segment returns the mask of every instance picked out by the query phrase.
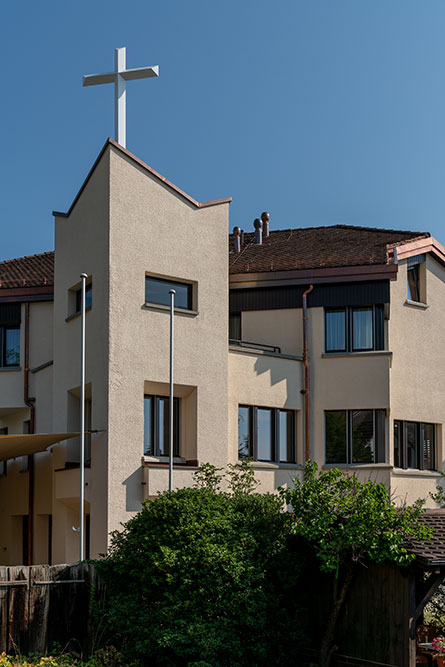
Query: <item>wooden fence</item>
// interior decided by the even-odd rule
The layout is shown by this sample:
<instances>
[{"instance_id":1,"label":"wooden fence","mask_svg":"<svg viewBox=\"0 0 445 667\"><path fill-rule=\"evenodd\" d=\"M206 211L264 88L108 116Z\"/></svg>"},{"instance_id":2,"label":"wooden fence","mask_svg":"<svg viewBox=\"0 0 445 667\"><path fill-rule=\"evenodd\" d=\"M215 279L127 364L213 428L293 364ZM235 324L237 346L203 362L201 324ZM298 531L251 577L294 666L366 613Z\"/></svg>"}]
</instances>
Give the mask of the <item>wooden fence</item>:
<instances>
[{"instance_id":1,"label":"wooden fence","mask_svg":"<svg viewBox=\"0 0 445 667\"><path fill-rule=\"evenodd\" d=\"M91 564L83 563L76 565L0 567L0 652L25 654L30 652L43 653L50 651L55 642L79 653L89 653L94 634L92 626L91 594L93 589L96 600L103 596L103 589Z\"/></svg>"}]
</instances>

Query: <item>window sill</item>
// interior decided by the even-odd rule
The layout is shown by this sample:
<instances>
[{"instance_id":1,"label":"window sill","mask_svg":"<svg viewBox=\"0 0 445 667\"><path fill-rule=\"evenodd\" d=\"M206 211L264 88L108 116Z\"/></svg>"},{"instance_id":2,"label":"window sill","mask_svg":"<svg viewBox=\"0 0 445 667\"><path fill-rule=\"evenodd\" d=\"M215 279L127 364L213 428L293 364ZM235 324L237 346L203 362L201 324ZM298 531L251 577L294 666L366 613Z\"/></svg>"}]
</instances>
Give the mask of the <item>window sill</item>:
<instances>
[{"instance_id":1,"label":"window sill","mask_svg":"<svg viewBox=\"0 0 445 667\"><path fill-rule=\"evenodd\" d=\"M368 469L388 470L392 469L392 465L385 463L354 463L350 464L340 463L326 463L321 466L323 470L336 469L342 470L355 469L353 470Z\"/></svg>"},{"instance_id":2,"label":"window sill","mask_svg":"<svg viewBox=\"0 0 445 667\"><path fill-rule=\"evenodd\" d=\"M4 372L13 371L18 372L16 371L20 371L23 369L19 366L7 366L3 367L0 367L0 372Z\"/></svg>"},{"instance_id":3,"label":"window sill","mask_svg":"<svg viewBox=\"0 0 445 667\"><path fill-rule=\"evenodd\" d=\"M81 312L79 311L77 312L72 314L65 318L65 322L69 322L74 319L81 316ZM85 312L87 312L91 311L92 307L93 306L88 306L85 310Z\"/></svg>"},{"instance_id":4,"label":"window sill","mask_svg":"<svg viewBox=\"0 0 445 667\"><path fill-rule=\"evenodd\" d=\"M149 302L145 302L142 307L143 310L148 310L162 312L170 312L170 306L159 304L154 304ZM181 308L175 307L173 312L177 315L179 315L191 317L195 317L199 315L199 311L190 310Z\"/></svg>"},{"instance_id":5,"label":"window sill","mask_svg":"<svg viewBox=\"0 0 445 667\"><path fill-rule=\"evenodd\" d=\"M295 361L303 361L303 357L290 355L287 354L271 352L255 348L241 347L234 345L229 345L229 351L235 353L252 355L252 354L265 356L277 358L287 359Z\"/></svg>"},{"instance_id":6,"label":"window sill","mask_svg":"<svg viewBox=\"0 0 445 667\"><path fill-rule=\"evenodd\" d=\"M422 477L439 478L442 476L440 472L431 470L409 469L402 469L393 467L393 475L403 477L409 476L410 477Z\"/></svg>"},{"instance_id":7,"label":"window sill","mask_svg":"<svg viewBox=\"0 0 445 667\"><path fill-rule=\"evenodd\" d=\"M169 457L160 457L148 456L144 455L142 458L142 466L147 467L155 467L168 468L169 464ZM199 462L196 460L187 460L182 457L175 456L173 459L173 464L175 468L195 468L199 467Z\"/></svg>"},{"instance_id":8,"label":"window sill","mask_svg":"<svg viewBox=\"0 0 445 667\"><path fill-rule=\"evenodd\" d=\"M341 357L346 357L381 356L392 356L392 351L384 350L371 350L367 351L362 351L340 352L322 352L322 358Z\"/></svg>"},{"instance_id":9,"label":"window sill","mask_svg":"<svg viewBox=\"0 0 445 667\"><path fill-rule=\"evenodd\" d=\"M425 303L421 302L413 301L409 299L406 299L404 305L416 308L423 310L429 309L429 305Z\"/></svg>"},{"instance_id":10,"label":"window sill","mask_svg":"<svg viewBox=\"0 0 445 667\"><path fill-rule=\"evenodd\" d=\"M303 466L299 464L295 463L291 463L281 462L279 463L263 461L253 461L249 464L255 469L264 469L269 470L286 469L303 470ZM244 460L239 460L238 463L242 464Z\"/></svg>"}]
</instances>

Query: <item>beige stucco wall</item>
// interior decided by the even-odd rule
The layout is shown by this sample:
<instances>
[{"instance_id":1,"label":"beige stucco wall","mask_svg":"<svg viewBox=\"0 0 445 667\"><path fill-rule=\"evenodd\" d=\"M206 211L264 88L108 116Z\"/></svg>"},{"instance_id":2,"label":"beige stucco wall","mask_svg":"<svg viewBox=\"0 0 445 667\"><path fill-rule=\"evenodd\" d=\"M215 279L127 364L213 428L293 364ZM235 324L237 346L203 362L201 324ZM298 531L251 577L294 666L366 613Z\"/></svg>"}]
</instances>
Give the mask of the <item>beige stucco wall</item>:
<instances>
[{"instance_id":1,"label":"beige stucco wall","mask_svg":"<svg viewBox=\"0 0 445 667\"><path fill-rule=\"evenodd\" d=\"M110 321L109 395L108 530L114 530L140 508L144 495L141 459L143 452L143 399L145 382L160 383L167 387L169 375L169 313L144 307L146 273L184 281L197 282L197 315L179 314L175 317L175 383L194 392L196 399L190 410L197 412L189 417L196 420L196 457L200 462L211 461L217 465L225 465L227 458L227 368L228 308L227 247L228 203L199 210L113 148L110 157ZM192 454L189 443L188 454Z\"/></svg>"},{"instance_id":2,"label":"beige stucco wall","mask_svg":"<svg viewBox=\"0 0 445 667\"><path fill-rule=\"evenodd\" d=\"M302 309L276 309L278 310L248 311L243 312L241 318L241 324L242 340L261 344L277 346L281 348L281 353L291 355L299 356L303 354L303 338Z\"/></svg>"},{"instance_id":3,"label":"beige stucco wall","mask_svg":"<svg viewBox=\"0 0 445 667\"><path fill-rule=\"evenodd\" d=\"M397 281L391 282L391 315L389 323L389 340L393 356L391 372L391 410L390 447L391 463L393 463L393 423L395 419L422 422L436 423L436 463L438 471L443 469L443 435L445 380L445 364L441 350L445 349L445 311L444 307L445 269L427 253L426 262L421 273L425 279L426 297L427 308L407 304L407 260L399 263ZM429 491L433 491L439 477L433 473L414 471L393 476L392 488L403 498L428 497ZM434 506L433 502L428 498L428 506Z\"/></svg>"},{"instance_id":4,"label":"beige stucco wall","mask_svg":"<svg viewBox=\"0 0 445 667\"><path fill-rule=\"evenodd\" d=\"M69 392L75 392L80 384L80 316L66 322L67 316L73 313L75 299L71 290L80 286L80 274L86 272L92 279L92 307L86 316L86 381L91 388L92 412L92 428L105 431L92 437L91 478L87 493L92 497L91 528L91 555L95 556L107 549L107 473L108 381L109 265L109 155L106 150L68 218L55 218L55 257L53 427L56 432L66 430L69 420ZM73 562L79 555L78 534L72 530L72 526L78 526L79 516L78 503L56 495L56 490L62 486L56 478L64 475L66 444L61 444L54 448L53 512L54 562Z\"/></svg>"}]
</instances>

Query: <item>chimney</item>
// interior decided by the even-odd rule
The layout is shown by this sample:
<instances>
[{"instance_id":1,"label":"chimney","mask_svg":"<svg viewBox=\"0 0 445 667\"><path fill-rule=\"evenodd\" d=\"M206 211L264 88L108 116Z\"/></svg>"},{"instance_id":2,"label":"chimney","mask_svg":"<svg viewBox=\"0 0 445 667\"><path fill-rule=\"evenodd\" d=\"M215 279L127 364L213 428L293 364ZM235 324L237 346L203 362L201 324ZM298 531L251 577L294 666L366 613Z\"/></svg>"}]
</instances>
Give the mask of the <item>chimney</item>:
<instances>
[{"instance_id":1,"label":"chimney","mask_svg":"<svg viewBox=\"0 0 445 667\"><path fill-rule=\"evenodd\" d=\"M234 251L235 253L239 253L241 249L241 231L240 227L234 227L233 229L234 243Z\"/></svg>"},{"instance_id":2,"label":"chimney","mask_svg":"<svg viewBox=\"0 0 445 667\"><path fill-rule=\"evenodd\" d=\"M255 243L258 244L262 244L262 224L261 219L257 218L254 220L255 236Z\"/></svg>"},{"instance_id":3,"label":"chimney","mask_svg":"<svg viewBox=\"0 0 445 667\"><path fill-rule=\"evenodd\" d=\"M261 220L263 224L264 237L268 237L269 235L269 224L270 216L268 212L263 212L261 215Z\"/></svg>"}]
</instances>

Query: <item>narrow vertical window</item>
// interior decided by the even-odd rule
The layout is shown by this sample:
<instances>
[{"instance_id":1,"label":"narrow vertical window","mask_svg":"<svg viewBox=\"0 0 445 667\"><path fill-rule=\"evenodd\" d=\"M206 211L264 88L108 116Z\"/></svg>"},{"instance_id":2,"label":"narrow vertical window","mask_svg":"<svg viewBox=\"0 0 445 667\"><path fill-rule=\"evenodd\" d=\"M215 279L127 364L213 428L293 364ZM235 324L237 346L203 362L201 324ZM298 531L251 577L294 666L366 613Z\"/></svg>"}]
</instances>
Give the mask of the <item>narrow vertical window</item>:
<instances>
[{"instance_id":1,"label":"narrow vertical window","mask_svg":"<svg viewBox=\"0 0 445 667\"><path fill-rule=\"evenodd\" d=\"M361 350L372 350L374 346L373 335L373 308L354 308L352 311L352 348L354 351Z\"/></svg>"},{"instance_id":2,"label":"narrow vertical window","mask_svg":"<svg viewBox=\"0 0 445 667\"><path fill-rule=\"evenodd\" d=\"M278 413L279 441L279 460L282 462L294 462L295 460L294 444L295 440L294 431L294 414L290 411L279 410Z\"/></svg>"},{"instance_id":3,"label":"narrow vertical window","mask_svg":"<svg viewBox=\"0 0 445 667\"><path fill-rule=\"evenodd\" d=\"M273 413L271 409L259 408L257 410L257 456L258 460L266 461L270 461L274 460L273 451Z\"/></svg>"},{"instance_id":4,"label":"narrow vertical window","mask_svg":"<svg viewBox=\"0 0 445 667\"><path fill-rule=\"evenodd\" d=\"M346 351L346 309L333 309L325 311L325 346L326 352Z\"/></svg>"},{"instance_id":5,"label":"narrow vertical window","mask_svg":"<svg viewBox=\"0 0 445 667\"><path fill-rule=\"evenodd\" d=\"M394 467L403 468L403 442L402 438L403 428L403 423L398 420L394 420L394 438L393 436L394 444Z\"/></svg>"},{"instance_id":6,"label":"narrow vertical window","mask_svg":"<svg viewBox=\"0 0 445 667\"><path fill-rule=\"evenodd\" d=\"M168 397L152 396L144 396L144 455L168 456L170 443L169 439L170 425L170 406ZM180 399L175 397L173 405L173 452L174 456L179 456L180 405L179 402Z\"/></svg>"},{"instance_id":7,"label":"narrow vertical window","mask_svg":"<svg viewBox=\"0 0 445 667\"><path fill-rule=\"evenodd\" d=\"M20 328L4 328L4 353L3 366L19 366L20 362Z\"/></svg>"},{"instance_id":8,"label":"narrow vertical window","mask_svg":"<svg viewBox=\"0 0 445 667\"><path fill-rule=\"evenodd\" d=\"M374 462L375 458L374 420L374 414L372 410L360 410L358 411L352 411L352 429L351 433L352 445L352 463L367 463Z\"/></svg>"},{"instance_id":9,"label":"narrow vertical window","mask_svg":"<svg viewBox=\"0 0 445 667\"><path fill-rule=\"evenodd\" d=\"M435 470L435 458L434 435L434 425L426 423L422 425L423 437L423 465L424 469L429 470Z\"/></svg>"},{"instance_id":10,"label":"narrow vertical window","mask_svg":"<svg viewBox=\"0 0 445 667\"><path fill-rule=\"evenodd\" d=\"M237 341L241 341L241 314L239 313L230 315L229 320L229 340Z\"/></svg>"},{"instance_id":11,"label":"narrow vertical window","mask_svg":"<svg viewBox=\"0 0 445 667\"><path fill-rule=\"evenodd\" d=\"M325 416L326 448L326 463L347 463L347 415L346 411L326 411Z\"/></svg>"},{"instance_id":12,"label":"narrow vertical window","mask_svg":"<svg viewBox=\"0 0 445 667\"><path fill-rule=\"evenodd\" d=\"M240 459L245 459L252 455L251 433L251 429L250 408L246 406L239 406L238 411L238 454Z\"/></svg>"},{"instance_id":13,"label":"narrow vertical window","mask_svg":"<svg viewBox=\"0 0 445 667\"><path fill-rule=\"evenodd\" d=\"M407 466L409 468L414 468L414 469L419 467L419 451L418 424L415 422L406 422L406 432Z\"/></svg>"},{"instance_id":14,"label":"narrow vertical window","mask_svg":"<svg viewBox=\"0 0 445 667\"><path fill-rule=\"evenodd\" d=\"M420 302L419 272L419 264L417 264L408 268L407 273L407 297L408 299L416 302Z\"/></svg>"}]
</instances>

